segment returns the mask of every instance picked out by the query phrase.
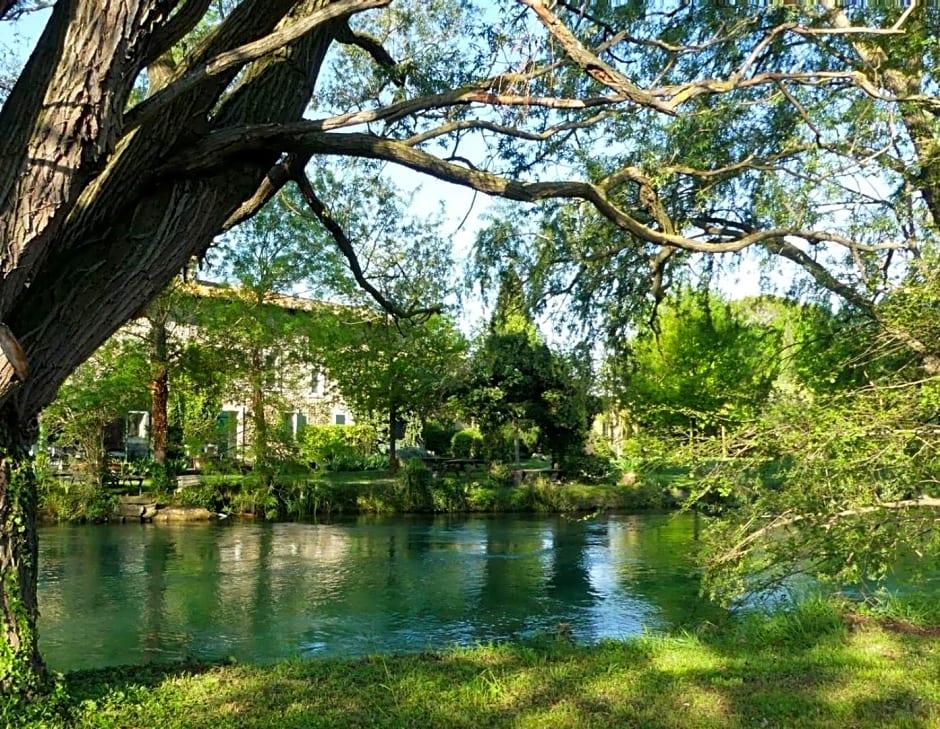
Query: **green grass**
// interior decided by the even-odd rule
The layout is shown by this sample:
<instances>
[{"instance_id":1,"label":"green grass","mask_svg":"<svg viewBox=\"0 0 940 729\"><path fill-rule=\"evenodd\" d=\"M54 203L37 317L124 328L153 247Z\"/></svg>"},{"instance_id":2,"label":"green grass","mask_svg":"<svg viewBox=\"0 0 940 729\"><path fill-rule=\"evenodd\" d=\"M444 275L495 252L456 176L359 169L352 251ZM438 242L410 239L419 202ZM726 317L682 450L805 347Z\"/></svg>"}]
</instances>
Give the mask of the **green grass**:
<instances>
[{"instance_id":1,"label":"green grass","mask_svg":"<svg viewBox=\"0 0 940 729\"><path fill-rule=\"evenodd\" d=\"M526 644L482 647L436 654L351 660L288 661L274 666L230 665L123 668L67 675L59 701L32 708L32 723L21 713L21 726L52 727L424 727L843 727L940 727L940 640L923 633L885 629L873 622L845 621L829 606L814 601L791 614L767 618L746 618L719 627L707 625L692 634L647 637L589 647L574 646L564 637L548 637Z\"/></svg>"}]
</instances>

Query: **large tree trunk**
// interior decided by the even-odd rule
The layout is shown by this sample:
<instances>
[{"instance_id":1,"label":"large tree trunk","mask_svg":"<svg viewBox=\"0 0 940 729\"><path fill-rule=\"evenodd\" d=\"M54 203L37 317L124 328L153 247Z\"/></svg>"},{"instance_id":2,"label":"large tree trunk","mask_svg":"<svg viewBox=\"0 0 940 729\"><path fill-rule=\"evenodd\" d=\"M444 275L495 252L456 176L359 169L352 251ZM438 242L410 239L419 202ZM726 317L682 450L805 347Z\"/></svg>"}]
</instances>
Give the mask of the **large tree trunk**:
<instances>
[{"instance_id":1,"label":"large tree trunk","mask_svg":"<svg viewBox=\"0 0 940 729\"><path fill-rule=\"evenodd\" d=\"M27 445L35 433L35 419L26 428L9 407L0 413L0 620L0 694L27 696L39 690L45 677L45 667L38 649L37 626L38 611L37 598L38 551L36 518L37 498L34 475Z\"/></svg>"}]
</instances>

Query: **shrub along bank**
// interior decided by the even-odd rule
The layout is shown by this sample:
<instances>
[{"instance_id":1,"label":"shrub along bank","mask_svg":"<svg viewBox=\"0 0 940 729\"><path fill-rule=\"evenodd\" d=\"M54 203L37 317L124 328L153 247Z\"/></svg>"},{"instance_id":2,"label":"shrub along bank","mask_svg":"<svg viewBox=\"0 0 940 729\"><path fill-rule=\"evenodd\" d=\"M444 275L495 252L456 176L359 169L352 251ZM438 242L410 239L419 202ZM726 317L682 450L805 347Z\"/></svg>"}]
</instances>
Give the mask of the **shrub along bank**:
<instances>
[{"instance_id":1,"label":"shrub along bank","mask_svg":"<svg viewBox=\"0 0 940 729\"><path fill-rule=\"evenodd\" d=\"M533 512L537 513L617 511L669 508L675 504L674 488L665 475L652 473L641 478L627 477L613 469L598 475L596 469L558 482L552 473L540 475L534 471L549 467L546 462L530 461L521 465L529 471L521 481L511 465L497 463L457 472L434 472L418 458L406 462L396 474L385 470L361 471L329 471L297 467L266 473L249 472L209 473L187 478L179 488L160 491L151 480L145 480L141 488L162 504L204 508L213 513L248 514L262 518L312 518L361 513ZM109 490L87 484L63 482L51 477L40 482L40 507L47 521L101 521L106 519L122 486Z\"/></svg>"},{"instance_id":2,"label":"shrub along bank","mask_svg":"<svg viewBox=\"0 0 940 729\"><path fill-rule=\"evenodd\" d=\"M940 727L940 642L929 629L895 623L887 627L872 620L849 620L826 603L810 602L793 612L767 617L736 618L724 626L704 625L693 633L644 637L594 646L576 646L564 624L556 634L520 644L507 644L416 655L338 660L293 660L272 666L234 665L183 665L109 669L71 674L60 680L57 692L47 700L26 707L11 697L0 698L0 725L43 728L100 727L398 727L743 727Z\"/></svg>"},{"instance_id":3,"label":"shrub along bank","mask_svg":"<svg viewBox=\"0 0 940 729\"><path fill-rule=\"evenodd\" d=\"M531 477L517 484L511 470L503 465L467 474L434 474L417 461L411 461L395 475L386 471L334 473L280 480L270 487L248 475L208 476L174 495L174 500L183 505L204 507L216 513L248 513L269 518L281 516L300 518L361 513L585 512L616 510L660 509L667 505L658 489L650 489L641 484L556 482L544 477Z\"/></svg>"}]
</instances>

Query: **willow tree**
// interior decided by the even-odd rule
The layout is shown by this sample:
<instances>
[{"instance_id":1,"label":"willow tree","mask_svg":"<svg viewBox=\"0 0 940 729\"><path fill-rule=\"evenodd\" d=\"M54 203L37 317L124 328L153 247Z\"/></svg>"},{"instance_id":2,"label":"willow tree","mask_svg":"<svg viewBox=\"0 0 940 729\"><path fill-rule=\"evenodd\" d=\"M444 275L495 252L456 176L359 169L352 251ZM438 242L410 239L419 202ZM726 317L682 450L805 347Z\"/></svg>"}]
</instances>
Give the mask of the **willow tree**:
<instances>
[{"instance_id":1,"label":"willow tree","mask_svg":"<svg viewBox=\"0 0 940 729\"><path fill-rule=\"evenodd\" d=\"M578 200L619 232L606 248L569 254L569 260L616 260L626 256L650 266L628 272L658 282L682 251L733 252L754 246L802 265L815 279L864 305L868 290L827 267L812 251L823 246L846 251L868 272L881 270L886 254L917 250L925 217L938 217L940 161L933 119L937 20L916 3L883 17L853 19L825 0L823 10L757 9L728 20L726 3L681 6L525 1L497 5L397 0L57 0L28 62L19 70L0 111L0 533L0 684L4 690L34 687L44 672L37 644L35 491L24 448L33 439L37 414L71 370L159 293L193 255L201 255L215 236L250 217L284 184L297 184L315 215L335 237L360 285L369 284L307 171L328 157L353 156L394 163L482 192L519 201ZM877 206L889 223L862 232L826 213L812 191L817 181L858 201L858 212ZM874 163L893 187L885 196L847 182ZM0 21L11 21L31 2L1 0ZM733 207L733 200L754 197L762 204ZM389 311L406 314L395 301L380 297Z\"/></svg>"}]
</instances>

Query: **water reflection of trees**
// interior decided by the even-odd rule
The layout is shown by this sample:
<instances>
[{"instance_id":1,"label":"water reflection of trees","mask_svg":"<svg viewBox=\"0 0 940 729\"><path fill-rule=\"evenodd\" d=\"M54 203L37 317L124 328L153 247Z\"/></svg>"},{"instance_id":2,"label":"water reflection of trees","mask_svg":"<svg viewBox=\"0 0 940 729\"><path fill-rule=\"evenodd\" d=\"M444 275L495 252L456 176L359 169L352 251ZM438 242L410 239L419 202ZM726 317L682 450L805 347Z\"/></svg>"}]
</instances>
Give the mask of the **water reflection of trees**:
<instances>
[{"instance_id":1,"label":"water reflection of trees","mask_svg":"<svg viewBox=\"0 0 940 729\"><path fill-rule=\"evenodd\" d=\"M662 624L682 622L692 613L698 583L691 569L692 529L688 519L644 516L601 519L510 517L372 519L336 524L244 524L208 526L135 525L96 528L56 529L44 534L41 567L42 634L57 646L44 645L56 670L184 656L271 660L294 654L349 654L437 648L456 642L484 641L555 629L558 622L573 622L577 638L626 634L649 624L648 618L658 615ZM68 656L68 665L57 664L58 656Z\"/></svg>"},{"instance_id":2,"label":"water reflection of trees","mask_svg":"<svg viewBox=\"0 0 940 729\"><path fill-rule=\"evenodd\" d=\"M695 566L696 534L695 515L681 513L657 515L626 515L613 517L607 522L612 561L623 590L642 598L653 607L662 626L683 625L695 620L717 615L718 609L697 598L700 585L699 575Z\"/></svg>"},{"instance_id":3,"label":"water reflection of trees","mask_svg":"<svg viewBox=\"0 0 940 729\"><path fill-rule=\"evenodd\" d=\"M552 520L552 568L547 581L547 594L562 603L588 607L595 602L596 596L591 581L588 554L590 534L588 522L560 517Z\"/></svg>"}]
</instances>

